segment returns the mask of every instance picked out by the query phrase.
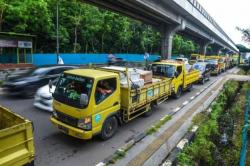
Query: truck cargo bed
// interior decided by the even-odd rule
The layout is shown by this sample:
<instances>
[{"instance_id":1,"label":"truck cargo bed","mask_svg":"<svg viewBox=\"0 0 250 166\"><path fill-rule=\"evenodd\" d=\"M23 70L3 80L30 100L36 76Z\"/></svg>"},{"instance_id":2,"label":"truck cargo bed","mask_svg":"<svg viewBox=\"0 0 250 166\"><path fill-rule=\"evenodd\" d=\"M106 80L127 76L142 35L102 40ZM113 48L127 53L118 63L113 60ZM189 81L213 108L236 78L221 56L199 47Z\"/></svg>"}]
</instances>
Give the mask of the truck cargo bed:
<instances>
[{"instance_id":1,"label":"truck cargo bed","mask_svg":"<svg viewBox=\"0 0 250 166\"><path fill-rule=\"evenodd\" d=\"M148 107L155 101L156 102L159 100L169 98L167 97L171 95L171 80L169 79L157 79L158 81L148 84L140 88L134 89L129 88L125 87L121 87L121 104L125 121L131 120L132 119L142 114L147 111Z\"/></svg>"},{"instance_id":2,"label":"truck cargo bed","mask_svg":"<svg viewBox=\"0 0 250 166\"><path fill-rule=\"evenodd\" d=\"M25 120L15 114L12 113L8 111L3 111L3 109L4 108L0 107L0 130L12 127L13 126L18 125L22 123L25 123Z\"/></svg>"},{"instance_id":3,"label":"truck cargo bed","mask_svg":"<svg viewBox=\"0 0 250 166\"><path fill-rule=\"evenodd\" d=\"M184 85L185 88L189 85L193 84L199 80L199 75L200 75L199 71L195 70L193 71L192 71L185 75L186 78L183 80L185 80Z\"/></svg>"},{"instance_id":4,"label":"truck cargo bed","mask_svg":"<svg viewBox=\"0 0 250 166\"><path fill-rule=\"evenodd\" d=\"M6 108L0 106L0 166L14 166L18 165L18 166L26 164L33 162L34 158L34 151L33 132L32 123L29 121L14 113L10 111Z\"/></svg>"}]
</instances>

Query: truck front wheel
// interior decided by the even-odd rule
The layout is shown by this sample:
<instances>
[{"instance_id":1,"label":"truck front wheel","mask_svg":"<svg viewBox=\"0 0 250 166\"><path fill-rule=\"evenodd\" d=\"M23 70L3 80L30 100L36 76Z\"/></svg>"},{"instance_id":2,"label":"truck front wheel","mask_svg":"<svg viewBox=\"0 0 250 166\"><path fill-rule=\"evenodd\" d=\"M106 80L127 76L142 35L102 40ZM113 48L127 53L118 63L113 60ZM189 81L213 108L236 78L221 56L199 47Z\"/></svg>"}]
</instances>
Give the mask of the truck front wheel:
<instances>
[{"instance_id":1,"label":"truck front wheel","mask_svg":"<svg viewBox=\"0 0 250 166\"><path fill-rule=\"evenodd\" d=\"M106 140L112 137L116 132L118 128L118 124L117 120L115 116L113 116L108 118L107 118L103 125L101 133L101 138L104 140Z\"/></svg>"},{"instance_id":2,"label":"truck front wheel","mask_svg":"<svg viewBox=\"0 0 250 166\"><path fill-rule=\"evenodd\" d=\"M35 165L33 160L32 162L31 160L31 162L25 165L26 166L34 166Z\"/></svg>"},{"instance_id":3,"label":"truck front wheel","mask_svg":"<svg viewBox=\"0 0 250 166\"><path fill-rule=\"evenodd\" d=\"M188 92L191 92L193 88L193 84L190 84L187 89Z\"/></svg>"},{"instance_id":4,"label":"truck front wheel","mask_svg":"<svg viewBox=\"0 0 250 166\"><path fill-rule=\"evenodd\" d=\"M182 88L180 87L178 87L178 89L175 95L174 96L175 99L181 98L180 97L182 93Z\"/></svg>"}]
</instances>

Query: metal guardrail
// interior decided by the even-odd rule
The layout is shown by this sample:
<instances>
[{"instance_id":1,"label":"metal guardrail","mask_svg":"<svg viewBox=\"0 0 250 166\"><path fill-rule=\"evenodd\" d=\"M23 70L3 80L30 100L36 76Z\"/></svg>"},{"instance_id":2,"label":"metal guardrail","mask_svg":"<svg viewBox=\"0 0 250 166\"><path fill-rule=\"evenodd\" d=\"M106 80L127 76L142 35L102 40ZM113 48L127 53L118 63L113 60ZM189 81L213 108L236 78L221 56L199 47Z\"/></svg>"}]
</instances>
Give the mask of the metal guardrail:
<instances>
[{"instance_id":1,"label":"metal guardrail","mask_svg":"<svg viewBox=\"0 0 250 166\"><path fill-rule=\"evenodd\" d=\"M214 27L216 27L222 34L226 36L228 40L232 42L234 45L234 43L229 37L218 24L208 13L197 0L187 0L190 4L198 10L208 21L214 25Z\"/></svg>"}]
</instances>

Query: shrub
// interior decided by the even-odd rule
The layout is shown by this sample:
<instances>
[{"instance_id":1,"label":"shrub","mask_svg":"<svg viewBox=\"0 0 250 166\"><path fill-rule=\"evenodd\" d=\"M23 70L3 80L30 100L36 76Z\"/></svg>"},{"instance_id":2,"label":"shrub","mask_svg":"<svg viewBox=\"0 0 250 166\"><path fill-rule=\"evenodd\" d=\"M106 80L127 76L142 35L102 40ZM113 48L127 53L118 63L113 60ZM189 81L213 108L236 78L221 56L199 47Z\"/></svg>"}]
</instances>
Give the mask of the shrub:
<instances>
[{"instance_id":1,"label":"shrub","mask_svg":"<svg viewBox=\"0 0 250 166\"><path fill-rule=\"evenodd\" d=\"M221 124L220 119L231 118L233 113L233 117L238 117L237 114L239 115L241 108L239 105L244 105L244 103L238 102L234 106L233 104L232 110L228 112L228 108L229 108L238 91L239 87L239 83L235 81L230 81L225 84L223 91L219 95L216 100L211 107L212 111L208 119L203 113L201 113L196 115L192 120L194 124L200 126L197 132L194 142L184 148L184 150L177 156L177 160L179 165L187 166L198 165L218 165L222 161L227 165L237 165L237 161L239 160L239 156L241 143L239 141L240 133L238 133L237 140L233 141L233 143L228 147L220 147L219 139L221 134L219 130ZM226 114L229 117L225 117ZM250 83L249 85L248 89L250 87Z\"/></svg>"}]
</instances>

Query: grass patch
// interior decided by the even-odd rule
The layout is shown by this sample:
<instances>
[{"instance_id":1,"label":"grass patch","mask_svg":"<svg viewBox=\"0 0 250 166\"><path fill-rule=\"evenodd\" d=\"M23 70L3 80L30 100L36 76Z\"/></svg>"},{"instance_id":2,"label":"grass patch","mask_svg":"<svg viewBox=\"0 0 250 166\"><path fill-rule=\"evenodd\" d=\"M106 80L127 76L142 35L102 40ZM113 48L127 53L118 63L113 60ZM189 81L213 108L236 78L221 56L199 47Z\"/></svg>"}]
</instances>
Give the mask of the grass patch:
<instances>
[{"instance_id":1,"label":"grass patch","mask_svg":"<svg viewBox=\"0 0 250 166\"><path fill-rule=\"evenodd\" d=\"M150 135L158 131L162 125L163 125L172 118L172 117L168 115L166 116L165 116L152 126L148 129L146 130L146 134L149 135Z\"/></svg>"},{"instance_id":2,"label":"grass patch","mask_svg":"<svg viewBox=\"0 0 250 166\"><path fill-rule=\"evenodd\" d=\"M109 165L110 164L115 164L116 161L121 159L125 157L126 155L126 151L121 150L117 150L114 154L112 159L108 161L110 162L106 163Z\"/></svg>"},{"instance_id":3,"label":"grass patch","mask_svg":"<svg viewBox=\"0 0 250 166\"><path fill-rule=\"evenodd\" d=\"M207 113L206 115L204 112L201 112L197 114L193 117L192 121L193 125L197 125L200 126L204 121L208 119Z\"/></svg>"},{"instance_id":4,"label":"grass patch","mask_svg":"<svg viewBox=\"0 0 250 166\"><path fill-rule=\"evenodd\" d=\"M200 126L197 131L196 136L194 140L191 144L187 145L182 152L178 154L177 159L178 165L182 166L201 165L211 165L215 166L220 165L238 165L241 147L241 131L243 124L243 109L247 90L250 86L250 84L245 84L241 90L241 95L236 96L239 90L240 84L235 81L228 81L225 85L223 90L211 106L212 111L210 115L207 115L203 113L196 115L193 119L193 123ZM226 143L222 142L222 135L226 133L227 139Z\"/></svg>"},{"instance_id":5,"label":"grass patch","mask_svg":"<svg viewBox=\"0 0 250 166\"><path fill-rule=\"evenodd\" d=\"M239 66L240 70L237 74L244 75L250 75L250 66L248 65L246 66Z\"/></svg>"},{"instance_id":6,"label":"grass patch","mask_svg":"<svg viewBox=\"0 0 250 166\"><path fill-rule=\"evenodd\" d=\"M132 146L132 145L130 146L124 150L125 149L118 149L114 154L112 158L112 159L109 160L107 164L108 165L117 163L115 162L125 157L127 153L127 152ZM146 134L148 135L152 134L157 131L158 131L158 129L168 121L171 119L171 116L168 115L164 117L158 122L154 125L148 129L146 130Z\"/></svg>"}]
</instances>

